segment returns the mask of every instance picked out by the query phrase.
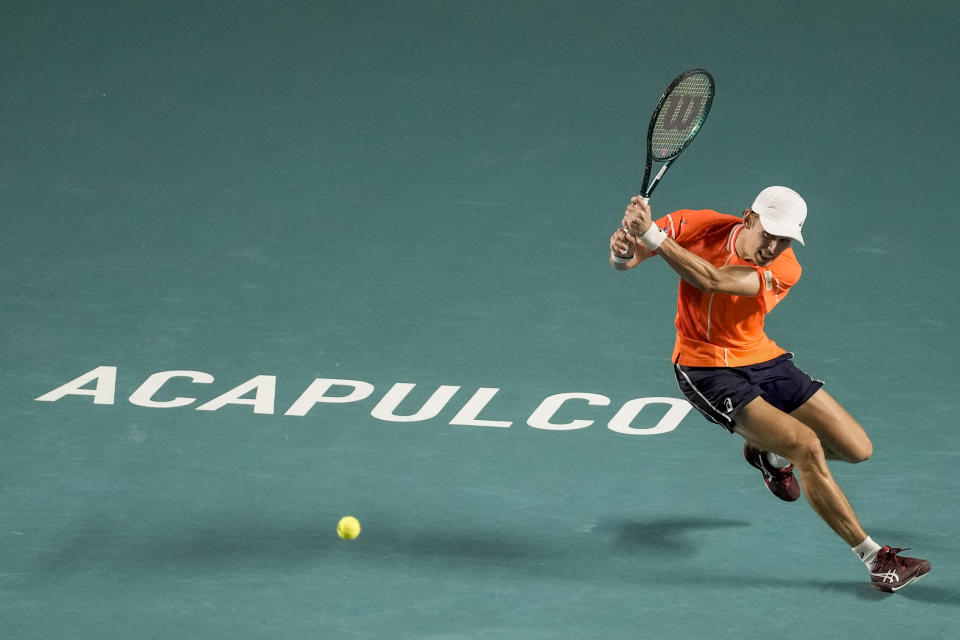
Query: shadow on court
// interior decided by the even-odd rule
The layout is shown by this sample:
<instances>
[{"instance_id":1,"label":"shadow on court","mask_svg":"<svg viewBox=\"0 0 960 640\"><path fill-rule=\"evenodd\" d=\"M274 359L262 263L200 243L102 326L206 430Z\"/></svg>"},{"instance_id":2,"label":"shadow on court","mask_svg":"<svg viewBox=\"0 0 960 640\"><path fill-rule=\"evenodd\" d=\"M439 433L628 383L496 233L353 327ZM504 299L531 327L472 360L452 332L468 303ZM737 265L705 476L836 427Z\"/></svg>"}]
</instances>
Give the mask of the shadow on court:
<instances>
[{"instance_id":1,"label":"shadow on court","mask_svg":"<svg viewBox=\"0 0 960 640\"><path fill-rule=\"evenodd\" d=\"M480 562L522 566L525 562L562 555L525 535L487 530L432 530L402 529L377 525L364 532L357 541L339 540L330 521L281 522L276 519L259 522L243 522L236 519L223 519L212 523L161 525L131 529L102 521L74 531L61 539L61 547L40 556L41 576L47 579L95 569L125 570L182 569L202 571L232 566L264 566L277 567L304 566L347 554L367 561L407 559L413 562L421 562L426 559L455 560L459 563Z\"/></svg>"},{"instance_id":2,"label":"shadow on court","mask_svg":"<svg viewBox=\"0 0 960 640\"><path fill-rule=\"evenodd\" d=\"M720 531L751 526L749 521L676 516L650 520L617 519L599 523L592 531L558 534L545 531L539 537L532 531L505 531L494 528L422 529L373 524L354 542L337 539L328 521L268 521L244 522L234 518L190 525L181 521L175 527L123 528L104 519L73 532L68 542L39 558L40 571L33 571L34 582L42 583L92 571L136 574L153 571L175 571L193 575L232 570L301 568L319 565L357 562L415 567L440 572L512 573L570 581L671 584L714 589L797 589L840 593L868 601L881 601L890 596L871 589L865 580L822 581L756 572L749 567L716 571L691 570L691 565L703 567L697 556L697 539ZM960 591L932 583L929 578L895 596L921 602L960 605ZM687 567L677 571L678 562Z\"/></svg>"},{"instance_id":3,"label":"shadow on court","mask_svg":"<svg viewBox=\"0 0 960 640\"><path fill-rule=\"evenodd\" d=\"M317 526L308 525L285 527L269 523L245 523L223 520L214 524L159 526L152 528L125 529L104 523L89 526L74 533L70 541L44 559L43 568L50 574L67 573L95 568L122 569L126 567L194 567L201 570L206 567L265 562L275 565L291 565L306 562L329 544L327 532Z\"/></svg>"},{"instance_id":4,"label":"shadow on court","mask_svg":"<svg viewBox=\"0 0 960 640\"><path fill-rule=\"evenodd\" d=\"M615 533L618 545L623 548L660 553L689 556L696 552L697 546L692 536L698 532L750 526L749 521L696 517L672 517L649 521L617 520L606 524L601 528L611 530Z\"/></svg>"},{"instance_id":5,"label":"shadow on court","mask_svg":"<svg viewBox=\"0 0 960 640\"><path fill-rule=\"evenodd\" d=\"M632 550L660 554L691 556L697 549L695 534L720 529L750 526L748 521L702 518L673 517L648 521L618 520L600 523L588 533L568 539L546 532L538 539L530 531L518 530L437 527L426 529L372 523L357 541L347 542L336 538L330 522L305 521L285 524L277 519L249 522L233 518L204 522L166 524L156 523L156 527L124 527L103 519L73 532L61 547L46 557L45 569L66 570L102 560L150 565L200 565L239 561L255 562L259 558L268 556L271 562L295 563L327 553L341 551L366 554L391 553L422 557L444 557L483 561L514 561L553 558L559 561L566 555L588 552L598 554L611 547L606 541L612 539L619 553Z\"/></svg>"},{"instance_id":6,"label":"shadow on court","mask_svg":"<svg viewBox=\"0 0 960 640\"><path fill-rule=\"evenodd\" d=\"M756 580L754 584L764 586L800 587L828 592L841 592L865 601L876 602L884 601L890 598L898 599L902 598L918 602L944 604L960 607L960 590L947 588L934 583L936 579L926 575L921 580L897 593L887 593L879 591L871 587L866 580L821 582L809 580L799 581L792 581L788 579L778 580L772 582L765 578Z\"/></svg>"},{"instance_id":7,"label":"shadow on court","mask_svg":"<svg viewBox=\"0 0 960 640\"><path fill-rule=\"evenodd\" d=\"M122 571L180 569L201 573L233 566L293 567L340 560L345 556L366 562L406 562L441 566L502 565L505 570L536 574L550 574L571 578L608 563L615 574L622 558L644 559L646 565L674 562L677 556L689 557L696 554L695 534L748 525L746 521L675 517L648 521L620 520L601 523L589 531L541 531L539 536L530 530L512 530L492 525L483 528L462 526L405 527L372 520L358 540L349 542L337 538L329 521L293 521L276 518L253 522L232 517L218 518L212 514L208 521L142 522L135 527L121 525L103 517L60 537L60 546L38 557L41 571L36 574L42 581L90 570Z\"/></svg>"},{"instance_id":8,"label":"shadow on court","mask_svg":"<svg viewBox=\"0 0 960 640\"><path fill-rule=\"evenodd\" d=\"M937 579L932 575L936 568L934 567L929 576L925 576L922 581L897 595L912 601L950 605L954 607L960 607L960 589L952 588L947 588L930 582Z\"/></svg>"}]
</instances>

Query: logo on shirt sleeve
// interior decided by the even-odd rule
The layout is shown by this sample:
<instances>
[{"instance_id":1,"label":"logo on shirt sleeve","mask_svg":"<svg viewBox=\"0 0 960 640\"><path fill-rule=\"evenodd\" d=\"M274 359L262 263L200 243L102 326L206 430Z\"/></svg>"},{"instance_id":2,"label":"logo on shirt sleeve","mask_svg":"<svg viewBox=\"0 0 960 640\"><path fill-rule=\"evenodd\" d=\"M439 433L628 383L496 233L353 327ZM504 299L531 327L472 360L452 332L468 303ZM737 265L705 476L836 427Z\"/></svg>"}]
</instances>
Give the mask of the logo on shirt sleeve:
<instances>
[{"instance_id":1,"label":"logo on shirt sleeve","mask_svg":"<svg viewBox=\"0 0 960 640\"><path fill-rule=\"evenodd\" d=\"M769 270L765 270L763 276L764 277L765 289L768 291L772 291L774 284L774 278L772 272Z\"/></svg>"}]
</instances>

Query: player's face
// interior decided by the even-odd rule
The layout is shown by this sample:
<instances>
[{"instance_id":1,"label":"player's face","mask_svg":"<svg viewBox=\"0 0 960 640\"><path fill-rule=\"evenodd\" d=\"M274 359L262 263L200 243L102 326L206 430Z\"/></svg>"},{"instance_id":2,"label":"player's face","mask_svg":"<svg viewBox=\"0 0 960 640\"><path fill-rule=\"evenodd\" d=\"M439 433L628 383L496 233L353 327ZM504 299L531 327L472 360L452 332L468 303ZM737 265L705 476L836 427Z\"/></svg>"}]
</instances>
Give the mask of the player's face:
<instances>
[{"instance_id":1,"label":"player's face","mask_svg":"<svg viewBox=\"0 0 960 640\"><path fill-rule=\"evenodd\" d=\"M765 266L769 264L791 245L791 238L772 235L766 232L763 228L758 217L754 214L744 230L747 235L743 248L745 254L743 258L759 266Z\"/></svg>"},{"instance_id":2,"label":"player's face","mask_svg":"<svg viewBox=\"0 0 960 640\"><path fill-rule=\"evenodd\" d=\"M755 254L758 258L754 262L759 266L766 266L771 262L790 246L792 238L771 235L761 229L759 229L760 237L758 247Z\"/></svg>"}]
</instances>

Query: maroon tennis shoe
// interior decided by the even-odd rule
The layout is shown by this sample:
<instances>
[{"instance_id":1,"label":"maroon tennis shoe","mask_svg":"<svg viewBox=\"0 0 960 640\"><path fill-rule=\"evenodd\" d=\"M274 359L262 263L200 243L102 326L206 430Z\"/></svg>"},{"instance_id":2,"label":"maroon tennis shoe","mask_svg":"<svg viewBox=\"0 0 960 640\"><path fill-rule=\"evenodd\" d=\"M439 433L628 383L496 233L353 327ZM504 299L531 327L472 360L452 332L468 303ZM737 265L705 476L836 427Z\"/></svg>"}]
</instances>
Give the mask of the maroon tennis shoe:
<instances>
[{"instance_id":1,"label":"maroon tennis shoe","mask_svg":"<svg viewBox=\"0 0 960 640\"><path fill-rule=\"evenodd\" d=\"M930 571L931 567L930 561L923 559L901 556L897 555L906 549L884 546L878 552L870 571L872 587L885 592L895 592L917 580Z\"/></svg>"},{"instance_id":2,"label":"maroon tennis shoe","mask_svg":"<svg viewBox=\"0 0 960 640\"><path fill-rule=\"evenodd\" d=\"M770 491L781 500L791 502L798 500L801 494L801 489L799 483L793 473L793 464L781 469L771 466L766 457L766 453L745 441L743 449L744 457L749 464L762 472L765 484Z\"/></svg>"}]
</instances>

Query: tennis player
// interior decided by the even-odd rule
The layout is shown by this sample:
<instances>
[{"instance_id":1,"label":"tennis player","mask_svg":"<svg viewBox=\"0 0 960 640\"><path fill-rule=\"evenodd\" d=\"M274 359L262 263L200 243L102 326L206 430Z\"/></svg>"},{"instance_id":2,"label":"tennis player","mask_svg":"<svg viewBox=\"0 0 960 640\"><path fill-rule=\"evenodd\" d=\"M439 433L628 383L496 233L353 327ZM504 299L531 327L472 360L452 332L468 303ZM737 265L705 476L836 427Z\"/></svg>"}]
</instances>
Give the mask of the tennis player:
<instances>
[{"instance_id":1,"label":"tennis player","mask_svg":"<svg viewBox=\"0 0 960 640\"><path fill-rule=\"evenodd\" d=\"M778 185L762 190L742 218L709 210L678 210L653 223L650 207L639 197L632 198L618 230L610 237L611 263L618 270L628 270L658 254L681 276L678 295L677 334L672 358L678 383L685 396L707 419L745 438L743 453L748 463L760 471L769 490L783 501L796 501L801 495L800 481L812 508L852 549L868 568L874 588L890 592L904 587L930 571L929 561L898 555L903 549L879 545L866 534L826 463L828 459L857 463L870 457L873 445L861 425L816 381L793 364L792 356L765 335L763 318L784 298L801 277L801 267L790 244L803 243L802 228L807 212L806 202L794 190Z\"/></svg>"}]
</instances>

